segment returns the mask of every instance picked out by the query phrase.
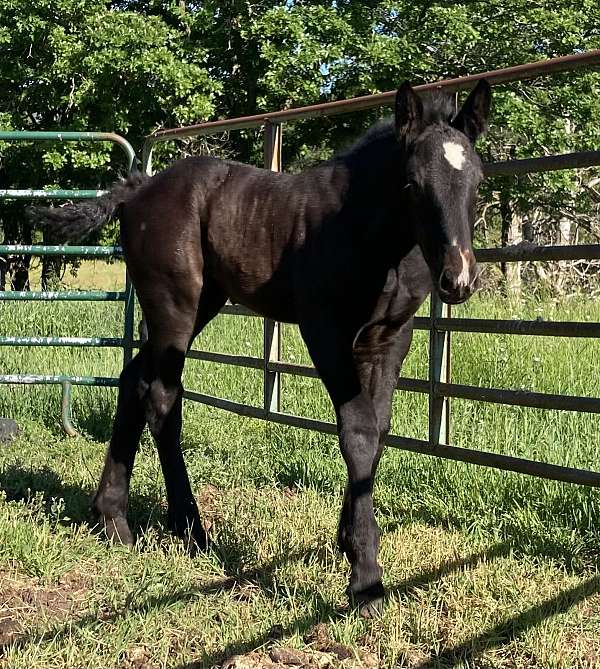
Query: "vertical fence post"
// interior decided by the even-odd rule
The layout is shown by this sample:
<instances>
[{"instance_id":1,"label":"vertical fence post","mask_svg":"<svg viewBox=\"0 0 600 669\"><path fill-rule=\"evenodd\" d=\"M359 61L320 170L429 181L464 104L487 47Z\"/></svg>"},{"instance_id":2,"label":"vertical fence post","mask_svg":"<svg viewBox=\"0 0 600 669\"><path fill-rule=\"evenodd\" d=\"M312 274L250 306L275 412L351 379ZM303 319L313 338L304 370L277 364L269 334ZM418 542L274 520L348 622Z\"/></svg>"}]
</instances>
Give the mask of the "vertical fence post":
<instances>
[{"instance_id":1,"label":"vertical fence post","mask_svg":"<svg viewBox=\"0 0 600 669\"><path fill-rule=\"evenodd\" d=\"M435 289L431 293L430 304L430 335L429 358L429 442L431 446L435 447L441 444L448 444L450 436L450 409L449 398L439 395L437 391L437 384L441 382L446 383L450 381L450 333L437 330L435 326L435 319L450 317L450 306L442 302Z\"/></svg>"},{"instance_id":2,"label":"vertical fence post","mask_svg":"<svg viewBox=\"0 0 600 669\"><path fill-rule=\"evenodd\" d=\"M141 169L142 173L148 176L152 176L153 169L152 167L152 163L153 143L147 140L143 144L142 162Z\"/></svg>"},{"instance_id":3,"label":"vertical fence post","mask_svg":"<svg viewBox=\"0 0 600 669\"><path fill-rule=\"evenodd\" d=\"M269 362L280 360L281 343L280 338L280 324L270 319L264 318L263 353L264 393L263 397L265 414L275 411L280 412L280 373L268 370ZM282 147L282 124L266 122L264 128L264 168L274 171L281 171L282 167L281 155Z\"/></svg>"},{"instance_id":4,"label":"vertical fence post","mask_svg":"<svg viewBox=\"0 0 600 669\"><path fill-rule=\"evenodd\" d=\"M135 290L128 271L126 267L125 282L126 280L125 291L124 316L123 368L131 361L133 355L134 323L135 311ZM151 167L151 152L144 156L144 163L142 168L146 174L149 174ZM133 161L130 166L130 174L135 166Z\"/></svg>"}]
</instances>

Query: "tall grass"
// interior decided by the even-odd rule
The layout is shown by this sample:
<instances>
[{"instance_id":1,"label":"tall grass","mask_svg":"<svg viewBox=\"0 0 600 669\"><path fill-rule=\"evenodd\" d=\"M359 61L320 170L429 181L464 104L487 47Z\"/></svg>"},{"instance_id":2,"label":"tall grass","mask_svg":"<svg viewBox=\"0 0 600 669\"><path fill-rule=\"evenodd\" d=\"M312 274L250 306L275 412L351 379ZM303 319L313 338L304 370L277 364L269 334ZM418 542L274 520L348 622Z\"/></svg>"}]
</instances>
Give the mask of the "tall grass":
<instances>
[{"instance_id":1,"label":"tall grass","mask_svg":"<svg viewBox=\"0 0 600 669\"><path fill-rule=\"evenodd\" d=\"M597 540L592 517L597 511L598 498L593 492L492 472L472 466L434 462L426 457L391 452L383 463L381 475L388 503L416 512L457 516L452 509L465 508L458 516L472 517L485 510L486 515L477 521L515 524L514 507L518 502L532 512L532 505L525 498L557 495L564 500L565 526L590 527L589 546ZM600 386L600 344L596 340L458 333L452 336L452 379L459 383L577 395L596 395ZM596 415L543 410L452 400L452 444L584 468L596 467L599 420ZM3 334L25 333L42 335L121 336L123 325L122 305L53 303L49 304L0 304L0 327ZM260 451L261 466L242 467L252 479L266 467L283 466L290 480L300 478L303 485L340 485L343 474L333 439L273 426L264 427L279 442L290 440L295 445L289 450L284 444L268 443ZM0 351L0 363L4 373L76 374L118 376L123 359L120 349L75 348L3 347ZM583 296L560 301L534 300L514 304L481 294L453 313L470 317L539 318L580 321L600 320L600 304L587 302ZM259 371L189 360L183 381L187 388L257 405L262 403L262 376ZM260 356L262 349L262 321L248 317L220 316L208 326L195 343L195 348ZM0 387L0 412L19 419L57 423L59 391L54 387ZM282 410L293 413L333 421L331 404L319 380L285 375L282 381ZM114 400L113 389L75 389L75 417L81 424L106 439ZM394 398L393 431L400 435L427 438L427 397L414 393L398 392ZM406 376L427 378L427 332L417 332L402 373ZM283 326L283 360L310 363L296 326ZM189 404L186 432L191 451L194 447L193 426L214 411ZM510 520L496 521L508 503ZM568 499L577 500L576 508L567 509ZM315 452L304 447L315 443ZM551 508L544 501L539 508ZM242 459L253 460L246 452Z\"/></svg>"}]
</instances>

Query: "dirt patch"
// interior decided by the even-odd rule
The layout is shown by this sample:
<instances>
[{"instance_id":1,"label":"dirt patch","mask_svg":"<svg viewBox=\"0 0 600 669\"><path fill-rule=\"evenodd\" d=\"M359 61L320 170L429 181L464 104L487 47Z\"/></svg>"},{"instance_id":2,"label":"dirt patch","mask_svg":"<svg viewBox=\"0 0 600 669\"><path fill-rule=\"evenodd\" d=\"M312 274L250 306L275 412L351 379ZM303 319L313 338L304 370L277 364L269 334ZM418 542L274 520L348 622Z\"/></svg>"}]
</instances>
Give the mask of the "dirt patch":
<instances>
[{"instance_id":1,"label":"dirt patch","mask_svg":"<svg viewBox=\"0 0 600 669\"><path fill-rule=\"evenodd\" d=\"M235 656L226 660L222 665L222 669L289 669L293 668L312 669L377 669L379 664L378 660L373 654L362 651L357 652L331 639L327 625L319 624L310 630L304 637L307 647L302 650L280 646L273 647L266 652L254 652Z\"/></svg>"},{"instance_id":2,"label":"dirt patch","mask_svg":"<svg viewBox=\"0 0 600 669\"><path fill-rule=\"evenodd\" d=\"M207 484L200 489L196 495L196 499L205 532L209 532L217 520L223 518L222 504L223 492L218 488L211 484Z\"/></svg>"},{"instance_id":3,"label":"dirt patch","mask_svg":"<svg viewBox=\"0 0 600 669\"><path fill-rule=\"evenodd\" d=\"M23 632L28 623L36 619L42 618L56 620L63 620L75 614L79 614L85 610L88 590L85 579L76 569L62 576L56 587L42 587L37 579L19 577L0 571L0 650L14 642Z\"/></svg>"},{"instance_id":4,"label":"dirt patch","mask_svg":"<svg viewBox=\"0 0 600 669\"><path fill-rule=\"evenodd\" d=\"M122 665L123 669L155 669L157 665L150 663L150 654L148 650L145 646L137 646L127 650L124 654Z\"/></svg>"}]
</instances>

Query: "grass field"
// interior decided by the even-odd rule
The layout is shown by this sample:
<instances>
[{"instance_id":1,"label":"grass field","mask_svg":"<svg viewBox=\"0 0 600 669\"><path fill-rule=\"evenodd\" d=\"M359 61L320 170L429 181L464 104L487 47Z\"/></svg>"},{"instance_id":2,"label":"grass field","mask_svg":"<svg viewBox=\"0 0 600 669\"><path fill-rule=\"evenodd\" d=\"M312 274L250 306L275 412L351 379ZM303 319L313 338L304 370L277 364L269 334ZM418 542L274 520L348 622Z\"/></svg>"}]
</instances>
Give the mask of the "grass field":
<instances>
[{"instance_id":1,"label":"grass field","mask_svg":"<svg viewBox=\"0 0 600 669\"><path fill-rule=\"evenodd\" d=\"M366 622L346 607L347 563L336 553L334 536L345 476L335 438L239 417L196 404L186 403L183 440L190 476L214 544L206 554L193 558L164 529L164 493L157 456L149 436L145 434L133 480L130 515L138 537L135 550L105 545L87 508L101 468L115 400L114 390L75 388L74 417L82 436L68 439L60 432L58 387L0 387L0 414L18 419L22 431L18 440L0 448L0 660L0 667L209 668L237 655L252 653L228 666L268 666L265 653L279 647L320 650L309 666L454 667L600 667L600 498L599 491L389 450L381 462L376 491L377 517L383 532L381 558L390 595L382 618ZM600 385L600 345L594 341L464 334L453 340L453 378L456 382L596 396ZM597 468L598 417L453 401L453 444L588 468ZM103 304L4 304L0 305L1 334L121 335L122 307ZM2 372L117 374L122 360L119 350L0 348ZM454 314L599 321L600 305L582 297L514 304L482 294ZM263 379L258 373L190 360L185 377L185 387L259 405ZM195 347L211 350L261 355L261 321L221 316L209 326ZM330 420L333 414L321 385L316 380L283 377L284 411ZM399 392L395 400L394 432L419 437L426 436L426 398ZM111 289L120 285L123 268L86 265L73 285ZM426 335L418 332L402 374L426 377ZM306 363L306 354L294 327L284 326L284 359Z\"/></svg>"}]
</instances>

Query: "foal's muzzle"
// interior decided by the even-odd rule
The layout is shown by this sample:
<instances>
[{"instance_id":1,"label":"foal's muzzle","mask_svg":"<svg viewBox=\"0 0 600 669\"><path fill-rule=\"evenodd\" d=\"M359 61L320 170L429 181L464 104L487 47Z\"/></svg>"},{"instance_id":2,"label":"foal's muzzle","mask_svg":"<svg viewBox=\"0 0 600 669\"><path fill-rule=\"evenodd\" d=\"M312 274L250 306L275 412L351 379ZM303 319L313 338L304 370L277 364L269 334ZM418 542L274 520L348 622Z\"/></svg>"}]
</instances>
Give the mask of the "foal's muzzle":
<instances>
[{"instance_id":1,"label":"foal's muzzle","mask_svg":"<svg viewBox=\"0 0 600 669\"><path fill-rule=\"evenodd\" d=\"M467 300L478 288L480 272L473 253L469 248L465 250L457 246L452 246L447 249L444 258L444 263L438 280L437 289L441 299L447 304L458 304Z\"/></svg>"}]
</instances>

